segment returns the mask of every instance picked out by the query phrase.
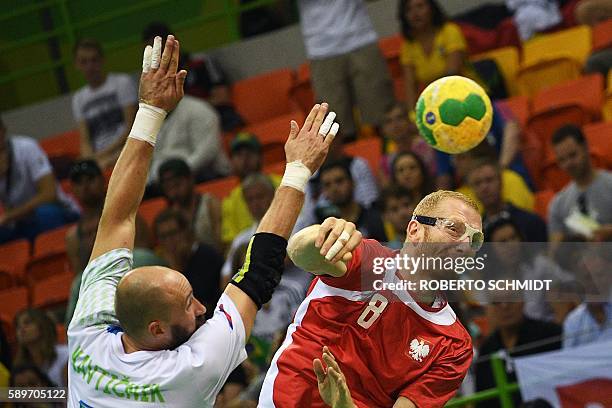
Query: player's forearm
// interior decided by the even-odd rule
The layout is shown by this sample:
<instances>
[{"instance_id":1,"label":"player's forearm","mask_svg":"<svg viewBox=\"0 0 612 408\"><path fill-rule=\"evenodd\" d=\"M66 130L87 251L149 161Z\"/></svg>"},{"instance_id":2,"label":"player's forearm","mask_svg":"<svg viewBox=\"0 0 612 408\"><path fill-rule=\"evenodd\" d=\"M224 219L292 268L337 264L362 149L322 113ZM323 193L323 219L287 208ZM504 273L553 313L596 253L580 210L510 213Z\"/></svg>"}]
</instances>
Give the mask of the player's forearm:
<instances>
[{"instance_id":1,"label":"player's forearm","mask_svg":"<svg viewBox=\"0 0 612 408\"><path fill-rule=\"evenodd\" d=\"M257 233L271 233L287 239L291 233L294 227L304 202L304 193L291 187L284 186L280 186L277 190L274 198L268 210L262 219L258 226Z\"/></svg>"}]
</instances>

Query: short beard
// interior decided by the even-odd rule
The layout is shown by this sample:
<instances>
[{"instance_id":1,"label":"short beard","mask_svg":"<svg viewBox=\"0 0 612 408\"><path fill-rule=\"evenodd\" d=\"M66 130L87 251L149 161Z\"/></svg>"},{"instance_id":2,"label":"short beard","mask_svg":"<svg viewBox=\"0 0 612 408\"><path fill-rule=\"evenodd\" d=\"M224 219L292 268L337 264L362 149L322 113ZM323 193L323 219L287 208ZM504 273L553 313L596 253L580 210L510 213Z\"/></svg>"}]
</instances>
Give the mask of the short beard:
<instances>
[{"instance_id":1,"label":"short beard","mask_svg":"<svg viewBox=\"0 0 612 408\"><path fill-rule=\"evenodd\" d=\"M194 333L207 321L204 315L196 316L195 327L195 331L191 332L178 325L171 325L171 329L172 341L168 348L172 350L177 348L189 340Z\"/></svg>"}]
</instances>

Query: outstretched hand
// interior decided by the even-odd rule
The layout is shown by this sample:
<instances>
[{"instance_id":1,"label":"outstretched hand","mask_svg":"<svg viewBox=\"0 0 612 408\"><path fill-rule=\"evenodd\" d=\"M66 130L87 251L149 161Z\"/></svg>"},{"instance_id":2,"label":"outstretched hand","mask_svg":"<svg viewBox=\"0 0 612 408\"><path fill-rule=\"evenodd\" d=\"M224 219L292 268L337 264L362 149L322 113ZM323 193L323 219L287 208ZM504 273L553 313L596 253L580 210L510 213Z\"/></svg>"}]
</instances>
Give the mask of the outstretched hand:
<instances>
[{"instance_id":1,"label":"outstretched hand","mask_svg":"<svg viewBox=\"0 0 612 408\"><path fill-rule=\"evenodd\" d=\"M183 85L188 71L182 70L177 73L180 47L178 42L173 35L168 35L162 55L162 38L158 36L154 38L154 44L152 48L149 44L144 50L143 63L143 68L140 81L139 92L139 101L162 109L167 112L173 110L184 95Z\"/></svg>"},{"instance_id":2,"label":"outstretched hand","mask_svg":"<svg viewBox=\"0 0 612 408\"><path fill-rule=\"evenodd\" d=\"M351 396L344 375L340 369L334 357L327 346L324 346L322 358L325 363L326 367L324 367L323 362L319 359L313 360L313 368L317 379L319 392L324 402L333 408L356 408Z\"/></svg>"},{"instance_id":3,"label":"outstretched hand","mask_svg":"<svg viewBox=\"0 0 612 408\"><path fill-rule=\"evenodd\" d=\"M288 140L285 145L285 150L287 163L296 161L300 161L313 173L317 171L324 161L327 155L330 146L339 128L338 124L333 122L336 116L334 112L329 113L325 118L328 108L327 102L321 104L317 104L312 108L301 129L295 121L291 121L291 129Z\"/></svg>"}]
</instances>

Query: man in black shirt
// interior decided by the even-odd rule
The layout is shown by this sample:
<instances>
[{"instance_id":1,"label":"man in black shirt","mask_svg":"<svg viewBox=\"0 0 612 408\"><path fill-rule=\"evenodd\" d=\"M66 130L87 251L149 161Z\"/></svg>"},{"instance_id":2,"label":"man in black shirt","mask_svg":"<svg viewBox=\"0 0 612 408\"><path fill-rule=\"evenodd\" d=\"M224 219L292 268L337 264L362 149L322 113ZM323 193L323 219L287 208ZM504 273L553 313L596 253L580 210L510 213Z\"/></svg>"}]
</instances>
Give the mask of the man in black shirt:
<instances>
[{"instance_id":1,"label":"man in black shirt","mask_svg":"<svg viewBox=\"0 0 612 408\"><path fill-rule=\"evenodd\" d=\"M386 242L387 238L384 229L383 221L380 213L374 207L365 207L354 200L354 183L349 166L345 160L339 160L330 162L323 165L319 172L321 191L328 201L325 205L319 205L315 211L319 224L326 218L332 216L344 219L355 224L358 230L362 233L364 237L378 240L380 242Z\"/></svg>"},{"instance_id":2,"label":"man in black shirt","mask_svg":"<svg viewBox=\"0 0 612 408\"><path fill-rule=\"evenodd\" d=\"M484 208L483 221L483 226L486 230L488 224L492 222L499 217L510 218L519 229L521 234L527 242L547 242L547 232L546 223L537 215L518 208L507 202L502 199L502 183L501 170L499 166L496 162L486 159L477 162L472 166L467 175L467 181L474 191L479 200L483 203Z\"/></svg>"},{"instance_id":3,"label":"man in black shirt","mask_svg":"<svg viewBox=\"0 0 612 408\"><path fill-rule=\"evenodd\" d=\"M497 328L484 342L479 349L476 367L476 390L481 391L497 387L488 357L501 350L505 351L511 358L560 349L562 328L553 323L530 319L523 315L524 302L516 301L497 302L493 301L487 307L487 314L489 318L490 326ZM476 404L480 408L493 408L500 407L499 400L493 399ZM505 369L508 381L512 383L516 381L516 375L512 366L506 364ZM514 406L518 407L521 403L520 393L516 392L513 396Z\"/></svg>"},{"instance_id":4,"label":"man in black shirt","mask_svg":"<svg viewBox=\"0 0 612 408\"><path fill-rule=\"evenodd\" d=\"M225 259L211 246L196 241L190 224L182 212L172 209L166 209L159 214L155 221L155 234L160 244L164 258L169 262L170 267L183 273L191 285L194 297L200 301L207 308L206 317L211 318L220 295L220 273Z\"/></svg>"}]
</instances>

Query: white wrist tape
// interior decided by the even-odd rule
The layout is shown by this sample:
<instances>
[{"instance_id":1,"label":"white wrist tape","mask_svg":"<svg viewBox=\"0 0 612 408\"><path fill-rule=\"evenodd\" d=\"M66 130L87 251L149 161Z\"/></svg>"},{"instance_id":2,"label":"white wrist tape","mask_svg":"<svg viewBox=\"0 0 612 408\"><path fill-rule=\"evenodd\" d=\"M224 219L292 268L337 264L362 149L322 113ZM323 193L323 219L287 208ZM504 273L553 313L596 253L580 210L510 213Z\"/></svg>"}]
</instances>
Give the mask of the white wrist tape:
<instances>
[{"instance_id":1,"label":"white wrist tape","mask_svg":"<svg viewBox=\"0 0 612 408\"><path fill-rule=\"evenodd\" d=\"M305 188L312 174L310 170L299 160L287 163L285 171L280 185L294 188L302 192L305 192Z\"/></svg>"},{"instance_id":2,"label":"white wrist tape","mask_svg":"<svg viewBox=\"0 0 612 408\"><path fill-rule=\"evenodd\" d=\"M167 112L160 108L143 103L139 103L139 108L136 114L135 119L130 132L129 137L147 142L154 146L155 146L157 136L167 114Z\"/></svg>"}]
</instances>

